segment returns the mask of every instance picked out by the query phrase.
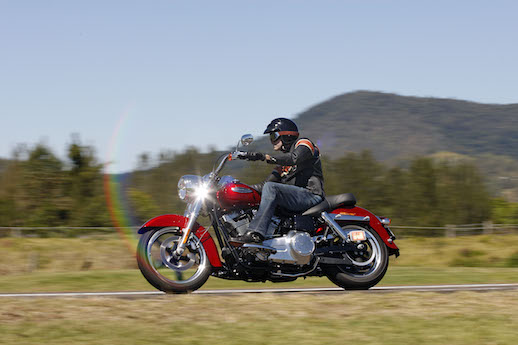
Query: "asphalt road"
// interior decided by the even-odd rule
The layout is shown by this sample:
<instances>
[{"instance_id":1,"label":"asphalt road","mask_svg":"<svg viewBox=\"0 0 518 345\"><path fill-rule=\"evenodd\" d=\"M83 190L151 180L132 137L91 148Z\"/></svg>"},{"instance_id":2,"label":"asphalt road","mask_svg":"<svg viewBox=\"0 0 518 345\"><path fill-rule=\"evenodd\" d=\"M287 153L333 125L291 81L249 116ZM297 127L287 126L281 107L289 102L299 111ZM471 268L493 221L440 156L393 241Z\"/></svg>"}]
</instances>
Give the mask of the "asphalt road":
<instances>
[{"instance_id":1,"label":"asphalt road","mask_svg":"<svg viewBox=\"0 0 518 345\"><path fill-rule=\"evenodd\" d=\"M397 286L375 287L360 292L365 293L376 293L406 291L423 292L445 292L470 291L518 290L518 284L464 284L462 285L439 285ZM0 298L39 298L60 297L116 297L127 298L144 297L165 296L166 294L160 291L127 291L125 292L82 292L28 293L0 293ZM217 290L199 290L192 293L198 295L222 295L243 294L266 293L344 293L351 292L338 288L277 288L275 289L239 289Z\"/></svg>"}]
</instances>

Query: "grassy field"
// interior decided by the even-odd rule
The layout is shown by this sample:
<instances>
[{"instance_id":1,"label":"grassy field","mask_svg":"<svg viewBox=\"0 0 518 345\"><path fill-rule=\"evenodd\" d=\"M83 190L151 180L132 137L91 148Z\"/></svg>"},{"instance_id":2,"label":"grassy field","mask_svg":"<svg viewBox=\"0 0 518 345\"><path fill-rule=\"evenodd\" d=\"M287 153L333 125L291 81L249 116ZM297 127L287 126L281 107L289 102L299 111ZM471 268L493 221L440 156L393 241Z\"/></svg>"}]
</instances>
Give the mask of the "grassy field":
<instances>
[{"instance_id":1,"label":"grassy field","mask_svg":"<svg viewBox=\"0 0 518 345\"><path fill-rule=\"evenodd\" d=\"M134 249L135 243L128 244L115 234L108 234L77 238L16 238L8 237L0 238L0 274L18 274L22 272L53 272L122 269L131 269L136 268L136 262L134 256ZM518 267L518 235L481 235L479 236L466 236L454 238L412 238L395 240L401 251L401 256L392 261L391 265L398 266L443 267Z\"/></svg>"},{"instance_id":2,"label":"grassy field","mask_svg":"<svg viewBox=\"0 0 518 345\"><path fill-rule=\"evenodd\" d=\"M385 344L389 345L440 344L465 345L488 344L515 345L518 338L518 299L514 291L485 293L465 292L443 294L437 293L396 293L370 294L355 292L345 294L249 295L224 296L170 295L154 299L74 298L38 299L3 299L0 305L0 344L143 344L160 343L191 344L340 344Z\"/></svg>"},{"instance_id":3,"label":"grassy field","mask_svg":"<svg viewBox=\"0 0 518 345\"><path fill-rule=\"evenodd\" d=\"M125 242L115 235L98 235L85 238L0 238L0 292L88 291L145 290L152 288L145 280L137 269L134 255ZM402 255L398 258L391 257L389 270L380 285L429 284L498 283L518 283L518 235L506 235L490 236L480 236L449 238L412 238L397 241ZM278 284L268 283L249 283L211 278L203 288L207 289L222 288L231 288L319 286L334 286L325 278L316 278L300 279L294 282Z\"/></svg>"},{"instance_id":4,"label":"grassy field","mask_svg":"<svg viewBox=\"0 0 518 345\"><path fill-rule=\"evenodd\" d=\"M141 344L162 343L195 344L345 344L349 343L401 345L410 344L515 344L518 337L518 299L514 290L497 292L415 293L408 292L373 294L350 292L343 294L262 294L225 296L171 295L155 298L85 298L20 299L2 298L0 305L0 344ZM124 242L114 236L96 236L85 238L0 238L0 292L105 291L153 290L136 268L135 258ZM401 257L391 259L390 268L380 286L397 285L487 283L518 283L518 266L517 262L518 235L427 239L406 239L397 242L401 249ZM269 287L330 287L334 285L325 278L308 278L289 283L248 283L211 278L202 289Z\"/></svg>"},{"instance_id":5,"label":"grassy field","mask_svg":"<svg viewBox=\"0 0 518 345\"><path fill-rule=\"evenodd\" d=\"M15 275L16 274L0 276L0 293L43 292L62 292L127 291L155 290L144 278L138 270L131 270L99 270L72 272L45 272ZM518 283L518 268L487 268L455 267L391 267L379 286L402 285L449 284L488 283ZM326 278L311 277L306 279L301 278L293 282L283 283L250 283L239 281L230 281L211 277L201 289L248 288L284 288L307 287L332 287L336 286Z\"/></svg>"}]
</instances>

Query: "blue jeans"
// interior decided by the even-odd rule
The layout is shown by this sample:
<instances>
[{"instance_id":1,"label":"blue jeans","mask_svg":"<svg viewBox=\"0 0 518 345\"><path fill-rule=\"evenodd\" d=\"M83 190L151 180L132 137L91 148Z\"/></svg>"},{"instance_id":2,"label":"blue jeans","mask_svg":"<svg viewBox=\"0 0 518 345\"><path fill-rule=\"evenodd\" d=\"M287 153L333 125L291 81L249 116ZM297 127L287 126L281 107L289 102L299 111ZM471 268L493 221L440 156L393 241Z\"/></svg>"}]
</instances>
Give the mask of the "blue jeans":
<instances>
[{"instance_id":1,"label":"blue jeans","mask_svg":"<svg viewBox=\"0 0 518 345\"><path fill-rule=\"evenodd\" d=\"M302 212L318 204L323 201L323 197L319 195L314 194L305 188L273 182L267 182L263 187L260 205L257 213L249 225L249 230L257 232L265 236L272 217L274 213L276 206L279 206L293 212Z\"/></svg>"}]
</instances>

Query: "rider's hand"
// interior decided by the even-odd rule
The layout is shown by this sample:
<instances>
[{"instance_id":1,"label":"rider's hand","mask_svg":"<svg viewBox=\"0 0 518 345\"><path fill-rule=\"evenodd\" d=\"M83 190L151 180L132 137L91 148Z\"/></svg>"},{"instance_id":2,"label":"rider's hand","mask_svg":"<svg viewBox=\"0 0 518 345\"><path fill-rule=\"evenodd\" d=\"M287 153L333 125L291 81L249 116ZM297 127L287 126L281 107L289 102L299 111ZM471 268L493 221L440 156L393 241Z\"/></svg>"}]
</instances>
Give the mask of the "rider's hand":
<instances>
[{"instance_id":1,"label":"rider's hand","mask_svg":"<svg viewBox=\"0 0 518 345\"><path fill-rule=\"evenodd\" d=\"M250 161L255 161L259 160L263 161L265 160L265 156L263 153L257 152L248 152L244 158Z\"/></svg>"}]
</instances>

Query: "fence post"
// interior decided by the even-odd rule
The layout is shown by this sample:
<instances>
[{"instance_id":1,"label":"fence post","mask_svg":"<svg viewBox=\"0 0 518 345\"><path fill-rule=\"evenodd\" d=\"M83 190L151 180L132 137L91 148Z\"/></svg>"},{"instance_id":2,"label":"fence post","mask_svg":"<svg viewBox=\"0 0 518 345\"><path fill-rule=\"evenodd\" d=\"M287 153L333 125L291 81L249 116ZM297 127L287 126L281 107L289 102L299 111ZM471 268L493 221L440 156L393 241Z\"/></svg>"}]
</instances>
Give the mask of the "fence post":
<instances>
[{"instance_id":1,"label":"fence post","mask_svg":"<svg viewBox=\"0 0 518 345\"><path fill-rule=\"evenodd\" d=\"M450 238L456 237L456 226L454 225L446 225L446 237L452 237Z\"/></svg>"},{"instance_id":2,"label":"fence post","mask_svg":"<svg viewBox=\"0 0 518 345\"><path fill-rule=\"evenodd\" d=\"M487 221L483 222L483 234L493 234L493 222L491 221Z\"/></svg>"}]
</instances>

